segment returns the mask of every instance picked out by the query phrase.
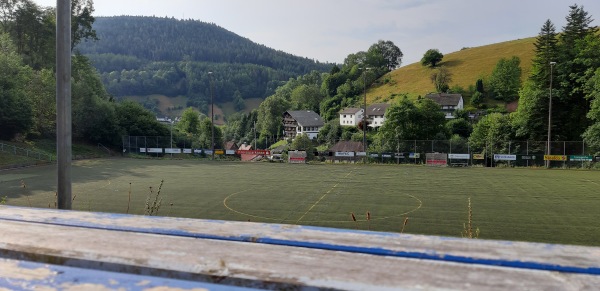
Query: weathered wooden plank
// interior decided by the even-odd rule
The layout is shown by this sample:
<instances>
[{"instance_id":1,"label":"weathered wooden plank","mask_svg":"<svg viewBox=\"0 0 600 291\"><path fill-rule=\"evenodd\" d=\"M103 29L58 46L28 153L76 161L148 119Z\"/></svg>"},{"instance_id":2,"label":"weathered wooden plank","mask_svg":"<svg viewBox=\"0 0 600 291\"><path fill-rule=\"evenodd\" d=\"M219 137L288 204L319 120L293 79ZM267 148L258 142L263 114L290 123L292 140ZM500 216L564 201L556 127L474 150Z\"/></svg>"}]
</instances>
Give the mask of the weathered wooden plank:
<instances>
[{"instance_id":1,"label":"weathered wooden plank","mask_svg":"<svg viewBox=\"0 0 600 291\"><path fill-rule=\"evenodd\" d=\"M4 288L8 290L182 290L205 290L209 291L250 290L259 290L249 288L230 286L157 277L127 274L87 269L70 267L7 259L0 258L0 290Z\"/></svg>"},{"instance_id":2,"label":"weathered wooden plank","mask_svg":"<svg viewBox=\"0 0 600 291\"><path fill-rule=\"evenodd\" d=\"M0 224L0 233L7 234L0 237L0 252L3 257L93 269L187 280L263 288L282 289L298 289L304 286L324 288L363 290L368 289L395 290L399 287L408 288L488 289L497 290L509 288L528 289L563 289L592 290L600 284L599 276L528 270L509 268L379 256L283 246L179 237L63 226L55 226L23 222L5 221Z\"/></svg>"},{"instance_id":3,"label":"weathered wooden plank","mask_svg":"<svg viewBox=\"0 0 600 291\"><path fill-rule=\"evenodd\" d=\"M530 289L592 290L600 285L600 276L562 272L553 272L444 261L443 257L448 255L478 258L494 258L541 262L554 258L564 266L596 266L598 253L597 248L441 238L281 225L149 217L6 207L0 207L0 256L97 270L114 271L194 281L216 282L224 284L262 288L299 288L308 287L362 290L367 289L390 290L399 288L504 290L509 288ZM261 243L248 243L265 237L291 242L309 242L338 246L364 246L370 249L387 249L427 254L443 259L437 260L375 255L364 253ZM542 253L526 256L537 249ZM207 239L208 233L217 239Z\"/></svg>"},{"instance_id":4,"label":"weathered wooden plank","mask_svg":"<svg viewBox=\"0 0 600 291\"><path fill-rule=\"evenodd\" d=\"M270 244L286 245L383 255L490 265L496 265L530 269L550 270L588 274L600 274L600 248L577 246L487 240L472 240L444 237L409 235L390 233L361 231L290 225L169 218L85 212L64 212L53 210L30 211L26 208L0 207L0 219L7 219L94 228L141 232L197 238L208 238L233 241L246 241Z\"/></svg>"}]
</instances>

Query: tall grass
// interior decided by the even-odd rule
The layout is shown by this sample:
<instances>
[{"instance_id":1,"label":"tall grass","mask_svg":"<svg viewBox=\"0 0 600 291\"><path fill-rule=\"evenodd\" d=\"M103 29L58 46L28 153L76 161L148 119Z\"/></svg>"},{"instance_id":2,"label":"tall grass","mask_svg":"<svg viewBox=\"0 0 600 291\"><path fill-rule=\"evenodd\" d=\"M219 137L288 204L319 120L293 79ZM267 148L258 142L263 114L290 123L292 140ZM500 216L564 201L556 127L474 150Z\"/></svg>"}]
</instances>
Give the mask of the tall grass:
<instances>
[{"instance_id":1,"label":"tall grass","mask_svg":"<svg viewBox=\"0 0 600 291\"><path fill-rule=\"evenodd\" d=\"M159 211L162 201L163 198L160 196L162 187L165 180L161 180L161 181L155 196L152 187L149 187L149 193L146 200L145 207L144 215L150 215L148 216L158 215L158 211Z\"/></svg>"}]
</instances>

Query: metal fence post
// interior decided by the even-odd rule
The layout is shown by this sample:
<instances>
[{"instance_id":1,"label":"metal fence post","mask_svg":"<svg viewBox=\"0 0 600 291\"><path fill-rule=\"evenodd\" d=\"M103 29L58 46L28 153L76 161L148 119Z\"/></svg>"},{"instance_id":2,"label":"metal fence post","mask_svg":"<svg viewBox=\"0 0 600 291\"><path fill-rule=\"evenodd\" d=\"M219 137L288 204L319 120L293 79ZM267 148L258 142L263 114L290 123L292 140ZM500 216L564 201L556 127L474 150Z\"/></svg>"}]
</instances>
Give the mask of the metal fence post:
<instances>
[{"instance_id":1,"label":"metal fence post","mask_svg":"<svg viewBox=\"0 0 600 291\"><path fill-rule=\"evenodd\" d=\"M526 144L526 154L529 155L529 142L527 139ZM528 168L529 166L529 159L527 159L526 164Z\"/></svg>"},{"instance_id":2,"label":"metal fence post","mask_svg":"<svg viewBox=\"0 0 600 291\"><path fill-rule=\"evenodd\" d=\"M566 156L566 141L563 141L563 156ZM563 162L563 168L566 168L566 158Z\"/></svg>"}]
</instances>

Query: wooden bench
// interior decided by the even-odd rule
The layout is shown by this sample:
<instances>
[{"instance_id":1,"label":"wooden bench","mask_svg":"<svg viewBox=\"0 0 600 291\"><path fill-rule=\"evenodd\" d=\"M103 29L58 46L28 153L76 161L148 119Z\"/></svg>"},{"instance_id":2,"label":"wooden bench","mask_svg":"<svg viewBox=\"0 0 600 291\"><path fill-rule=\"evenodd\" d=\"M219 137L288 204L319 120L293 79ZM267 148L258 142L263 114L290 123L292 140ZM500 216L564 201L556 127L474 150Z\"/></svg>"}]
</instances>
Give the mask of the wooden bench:
<instances>
[{"instance_id":1,"label":"wooden bench","mask_svg":"<svg viewBox=\"0 0 600 291\"><path fill-rule=\"evenodd\" d=\"M141 216L0 206L0 289L29 289L38 286L66 289L70 287L147 289L161 287L188 289L229 290L233 287L267 289L299 289L306 288L364 290L431 289L480 290L533 289L544 290L553 289L592 290L600 286L600 248L505 241L478 240L290 225Z\"/></svg>"}]
</instances>

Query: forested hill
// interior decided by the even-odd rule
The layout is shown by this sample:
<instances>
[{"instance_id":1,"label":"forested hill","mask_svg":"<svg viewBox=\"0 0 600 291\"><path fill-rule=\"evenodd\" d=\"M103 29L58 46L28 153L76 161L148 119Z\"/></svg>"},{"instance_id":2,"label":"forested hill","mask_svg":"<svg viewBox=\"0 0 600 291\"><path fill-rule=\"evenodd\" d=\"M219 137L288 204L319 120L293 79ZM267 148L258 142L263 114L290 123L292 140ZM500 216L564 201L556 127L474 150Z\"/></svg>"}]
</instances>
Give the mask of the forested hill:
<instances>
[{"instance_id":1,"label":"forested hill","mask_svg":"<svg viewBox=\"0 0 600 291\"><path fill-rule=\"evenodd\" d=\"M260 45L216 25L194 20L181 20L169 18L126 16L117 17L97 17L93 26L100 40L81 43L76 49L91 59L94 65L100 72L108 91L116 96L160 94L171 96L185 95L190 99L189 105L205 107L210 96L208 71L212 71L213 84L216 102L239 101L248 98L264 98L272 94L275 88L290 78L308 73L313 70L324 72L331 70L332 64L322 63L296 56Z\"/></svg>"}]
</instances>

